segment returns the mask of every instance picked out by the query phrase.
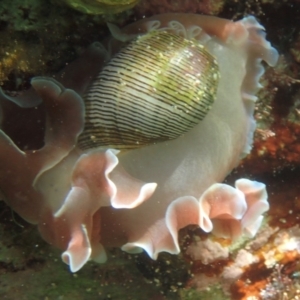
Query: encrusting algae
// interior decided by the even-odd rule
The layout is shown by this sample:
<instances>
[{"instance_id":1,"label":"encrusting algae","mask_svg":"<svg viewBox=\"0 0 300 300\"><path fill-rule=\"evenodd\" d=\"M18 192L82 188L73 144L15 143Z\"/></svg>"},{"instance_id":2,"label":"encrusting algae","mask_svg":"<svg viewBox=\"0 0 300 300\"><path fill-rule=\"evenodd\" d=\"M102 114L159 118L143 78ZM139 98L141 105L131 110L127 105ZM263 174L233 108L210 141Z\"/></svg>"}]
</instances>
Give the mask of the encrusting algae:
<instances>
[{"instance_id":1,"label":"encrusting algae","mask_svg":"<svg viewBox=\"0 0 300 300\"><path fill-rule=\"evenodd\" d=\"M39 49L34 48L23 42L20 42L16 40L12 41L8 36L6 45L0 49L0 85L9 80L8 75L12 76L13 74L16 78L15 84L15 88L18 88L18 84L21 84L23 80L23 76L27 76L36 72L45 72L46 68L44 63L41 58L42 57L41 53L38 53Z\"/></svg>"}]
</instances>

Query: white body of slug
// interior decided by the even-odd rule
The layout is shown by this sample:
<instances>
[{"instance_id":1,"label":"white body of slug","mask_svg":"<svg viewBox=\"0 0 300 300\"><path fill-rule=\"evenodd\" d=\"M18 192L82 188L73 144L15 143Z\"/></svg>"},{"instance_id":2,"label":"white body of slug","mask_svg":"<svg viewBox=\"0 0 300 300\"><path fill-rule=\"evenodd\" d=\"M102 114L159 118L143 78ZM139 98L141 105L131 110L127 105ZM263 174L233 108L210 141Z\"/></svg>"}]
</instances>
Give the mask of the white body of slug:
<instances>
[{"instance_id":1,"label":"white body of slug","mask_svg":"<svg viewBox=\"0 0 300 300\"><path fill-rule=\"evenodd\" d=\"M62 73L61 84L51 78L33 78L32 85L44 103L46 115L45 147L34 151L21 151L4 132L0 130L0 189L5 196L6 202L26 220L37 224L44 239L63 250L62 258L74 273L90 259L102 262L106 261L105 246L121 246L124 251L135 252L144 249L154 260L160 252L179 253L178 230L190 224L197 224L206 232L212 231L219 236L235 238L244 233L254 236L263 220L261 214L269 208L264 184L244 179L238 180L234 187L221 183L226 176L251 149L255 123L253 114L260 77L264 71L262 60L272 66L276 64L278 53L262 35L263 27L251 16L237 22L213 17L185 14L166 14L139 21L120 30L112 27L114 37L109 44L111 50L116 53L106 65L99 70L103 62L93 66L94 60L103 61L108 57L103 48L86 51L93 59L82 57ZM12 98L0 94L4 100L11 100L21 106L31 106L22 98ZM78 87L75 74L85 73L86 68L90 71ZM32 106L39 102L36 97L32 99Z\"/></svg>"}]
</instances>

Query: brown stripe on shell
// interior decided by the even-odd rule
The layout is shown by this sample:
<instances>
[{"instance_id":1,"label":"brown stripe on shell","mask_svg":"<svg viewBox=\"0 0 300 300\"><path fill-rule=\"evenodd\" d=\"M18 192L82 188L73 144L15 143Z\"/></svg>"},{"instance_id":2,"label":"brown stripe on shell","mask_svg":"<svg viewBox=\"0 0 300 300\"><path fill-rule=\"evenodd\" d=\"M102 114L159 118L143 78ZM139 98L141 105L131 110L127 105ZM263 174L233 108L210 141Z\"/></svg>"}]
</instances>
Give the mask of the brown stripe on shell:
<instances>
[{"instance_id":1,"label":"brown stripe on shell","mask_svg":"<svg viewBox=\"0 0 300 300\"><path fill-rule=\"evenodd\" d=\"M218 65L214 57L210 54L196 40L188 40L182 37L163 31L155 31L140 37L125 47L106 65L92 84L85 96L86 113L85 128L79 139L79 146L82 150L97 147L108 147L118 149L131 149L176 138L189 130L205 117L216 97L219 75Z\"/></svg>"}]
</instances>

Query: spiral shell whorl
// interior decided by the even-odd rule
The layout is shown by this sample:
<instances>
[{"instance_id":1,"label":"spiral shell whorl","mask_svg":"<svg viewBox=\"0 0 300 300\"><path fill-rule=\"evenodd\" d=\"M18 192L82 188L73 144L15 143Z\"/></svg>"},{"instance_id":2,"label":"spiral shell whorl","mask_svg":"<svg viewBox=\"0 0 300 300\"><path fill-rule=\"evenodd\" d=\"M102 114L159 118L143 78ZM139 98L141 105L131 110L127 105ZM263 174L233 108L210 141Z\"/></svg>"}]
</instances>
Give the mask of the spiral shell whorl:
<instances>
[{"instance_id":1,"label":"spiral shell whorl","mask_svg":"<svg viewBox=\"0 0 300 300\"><path fill-rule=\"evenodd\" d=\"M196 40L188 40L180 36L163 31L154 31L140 37L121 50L103 69L90 87L85 97L86 111L85 129L79 138L79 146L82 150L97 147L109 147L119 149L131 149L176 138L189 130L203 119L211 107L216 97L219 77L219 70L216 60Z\"/></svg>"}]
</instances>

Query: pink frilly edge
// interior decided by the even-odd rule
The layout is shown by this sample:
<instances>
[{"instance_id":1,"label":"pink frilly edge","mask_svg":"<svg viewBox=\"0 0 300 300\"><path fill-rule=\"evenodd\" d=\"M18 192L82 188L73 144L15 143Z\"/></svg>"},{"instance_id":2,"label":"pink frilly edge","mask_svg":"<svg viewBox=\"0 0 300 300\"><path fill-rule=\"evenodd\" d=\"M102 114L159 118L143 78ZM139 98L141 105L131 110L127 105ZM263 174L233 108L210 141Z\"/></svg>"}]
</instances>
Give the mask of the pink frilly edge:
<instances>
[{"instance_id":1,"label":"pink frilly edge","mask_svg":"<svg viewBox=\"0 0 300 300\"><path fill-rule=\"evenodd\" d=\"M159 253L165 251L173 254L177 254L181 251L178 242L178 231L188 225L193 224L199 225L201 229L207 232L211 232L220 237L235 239L239 237L243 234L250 236L254 236L259 228L263 219L262 214L269 209L269 205L267 201L267 192L264 184L246 179L238 179L235 184L235 188L225 184L216 183L209 187L203 194L199 200L191 196L180 197L171 203L168 208L164 219L160 220L149 229L144 236L137 241L133 241L126 244L121 248L125 251L136 252L137 247L144 249L152 259L156 259Z\"/></svg>"},{"instance_id":2,"label":"pink frilly edge","mask_svg":"<svg viewBox=\"0 0 300 300\"><path fill-rule=\"evenodd\" d=\"M35 185L41 175L51 169L62 160L74 149L77 138L83 128L84 120L84 106L82 98L75 92L69 89L65 89L60 83L50 78L37 77L32 79L32 85L37 95L42 98L47 111L45 137L45 145L41 149L35 150L21 151L13 141L0 129L0 165L1 169L0 180L1 189L5 197L6 202L21 216L28 221L32 223L37 223L41 210L45 204L43 201L43 195L35 189Z\"/></svg>"},{"instance_id":3,"label":"pink frilly edge","mask_svg":"<svg viewBox=\"0 0 300 300\"><path fill-rule=\"evenodd\" d=\"M133 178L118 165L117 151L111 149L104 152L97 151L82 155L74 168L72 182L72 187L61 208L53 215L59 223L63 222L70 232L70 238L67 248L62 255L63 261L70 265L71 272L77 272L90 258L99 262L106 262L106 256L104 248L99 241L101 237L101 229L95 222L94 216L98 215L97 223L101 223L99 209L104 206L111 206L117 209L123 208L132 209L148 199L156 189L156 183L145 183ZM177 254L181 251L178 242L178 231L190 224L197 224L206 232L212 232L217 236L235 239L244 234L251 236L255 235L263 219L262 214L269 209L266 189L264 184L246 179L238 179L235 184L235 188L225 184L216 183L209 187L203 194L200 199L190 196L181 197L173 201L168 207L164 218L152 225L142 237L135 241L130 241L122 246L122 250L129 252L136 252L141 248L145 250L152 259L156 259L160 252L168 252L172 254Z\"/></svg>"},{"instance_id":4,"label":"pink frilly edge","mask_svg":"<svg viewBox=\"0 0 300 300\"><path fill-rule=\"evenodd\" d=\"M71 237L66 250L62 255L63 261L70 265L70 269L73 273L77 271L91 258L99 262L106 262L106 257L105 250L99 241L101 236L101 230L99 227L101 217L99 209L105 206L111 206L117 209L131 209L139 205L150 197L156 189L156 183L145 183L132 177L123 170L118 164L119 161L116 155L119 151L110 149L104 152L100 151L93 151L87 154L81 155L74 168L72 179L72 187L60 209L54 214L55 222L60 223L63 221L69 232ZM95 214L97 217L95 221Z\"/></svg>"}]
</instances>

